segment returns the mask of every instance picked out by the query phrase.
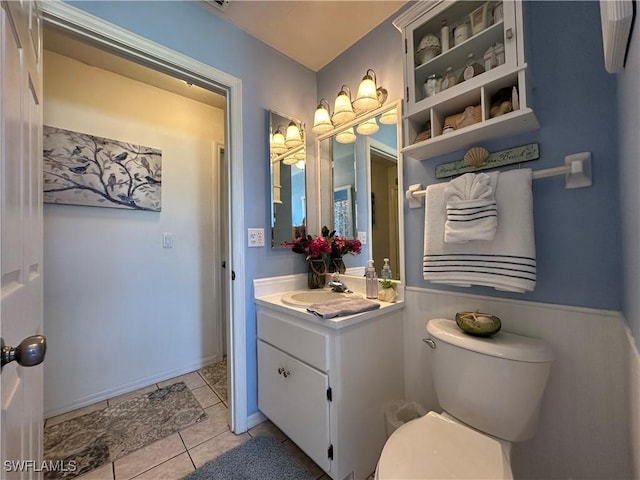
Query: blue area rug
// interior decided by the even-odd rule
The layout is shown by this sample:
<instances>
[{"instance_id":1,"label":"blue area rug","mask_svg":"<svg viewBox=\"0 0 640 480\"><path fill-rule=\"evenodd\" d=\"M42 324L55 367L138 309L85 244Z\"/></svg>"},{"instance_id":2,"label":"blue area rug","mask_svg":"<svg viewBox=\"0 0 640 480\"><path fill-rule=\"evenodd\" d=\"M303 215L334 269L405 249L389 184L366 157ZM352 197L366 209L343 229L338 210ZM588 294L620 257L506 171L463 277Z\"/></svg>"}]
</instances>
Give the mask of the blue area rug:
<instances>
[{"instance_id":1,"label":"blue area rug","mask_svg":"<svg viewBox=\"0 0 640 480\"><path fill-rule=\"evenodd\" d=\"M187 476L182 480L314 480L282 444L272 437L268 436L258 436L208 462Z\"/></svg>"}]
</instances>

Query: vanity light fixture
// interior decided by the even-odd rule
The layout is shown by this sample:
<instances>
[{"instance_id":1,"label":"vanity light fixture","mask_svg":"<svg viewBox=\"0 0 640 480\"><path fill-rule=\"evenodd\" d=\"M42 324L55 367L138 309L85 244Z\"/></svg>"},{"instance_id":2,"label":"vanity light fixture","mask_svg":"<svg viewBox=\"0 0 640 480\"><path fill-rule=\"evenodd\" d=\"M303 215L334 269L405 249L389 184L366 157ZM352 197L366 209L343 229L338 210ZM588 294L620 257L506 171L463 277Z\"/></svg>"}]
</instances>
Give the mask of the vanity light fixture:
<instances>
[{"instance_id":1,"label":"vanity light fixture","mask_svg":"<svg viewBox=\"0 0 640 480\"><path fill-rule=\"evenodd\" d=\"M398 113L397 108L393 108L393 109L387 111L382 114L380 118L380 123L385 124L391 124L395 125L397 122L398 117Z\"/></svg>"},{"instance_id":2,"label":"vanity light fixture","mask_svg":"<svg viewBox=\"0 0 640 480\"><path fill-rule=\"evenodd\" d=\"M314 115L314 124L312 128L312 132L318 135L325 133L333 129L334 127L331 121L329 105L328 101L324 98L321 99Z\"/></svg>"},{"instance_id":3,"label":"vanity light fixture","mask_svg":"<svg viewBox=\"0 0 640 480\"><path fill-rule=\"evenodd\" d=\"M288 126L286 132L285 145L287 149L291 149L300 146L303 142L301 134L301 130L295 122L291 121Z\"/></svg>"},{"instance_id":4,"label":"vanity light fixture","mask_svg":"<svg viewBox=\"0 0 640 480\"><path fill-rule=\"evenodd\" d=\"M277 155L280 155L286 152L288 149L285 144L285 137L282 131L280 125L276 130L271 139L270 148L271 152Z\"/></svg>"},{"instance_id":5,"label":"vanity light fixture","mask_svg":"<svg viewBox=\"0 0 640 480\"><path fill-rule=\"evenodd\" d=\"M335 100L334 113L332 117L332 122L334 126L340 125L356 118L356 114L353 109L351 101L351 91L348 85L344 84L342 87ZM344 90L348 90L348 93Z\"/></svg>"},{"instance_id":6,"label":"vanity light fixture","mask_svg":"<svg viewBox=\"0 0 640 480\"><path fill-rule=\"evenodd\" d=\"M290 156L286 156L282 161L283 164L286 165L292 165L296 164L299 160L296 158L295 159L295 155L288 155Z\"/></svg>"},{"instance_id":7,"label":"vanity light fixture","mask_svg":"<svg viewBox=\"0 0 640 480\"><path fill-rule=\"evenodd\" d=\"M325 98L321 98L314 115L314 124L311 130L317 135L322 135L341 125L354 120L359 116L375 110L383 105L387 99L388 93L386 88L376 86L376 75L373 69L368 69L359 87L357 99L351 102L351 91L348 85L343 85L335 100L334 113L330 114L329 104ZM375 119L371 119L358 126L357 130L359 134L367 135L375 133L380 128ZM395 124L397 120L397 108L384 113L379 121L385 124ZM355 141L355 134L351 129L338 134L336 138L344 139L341 143L350 143ZM353 133L353 138L349 133Z\"/></svg>"},{"instance_id":8,"label":"vanity light fixture","mask_svg":"<svg viewBox=\"0 0 640 480\"><path fill-rule=\"evenodd\" d=\"M356 128L357 133L364 135L370 135L375 133L379 130L379 126L376 121L375 117L373 117L368 120L359 124Z\"/></svg>"},{"instance_id":9,"label":"vanity light fixture","mask_svg":"<svg viewBox=\"0 0 640 480\"><path fill-rule=\"evenodd\" d=\"M301 160L305 160L306 158L306 153L305 148L302 149L293 154L294 158L295 158L300 161Z\"/></svg>"},{"instance_id":10,"label":"vanity light fixture","mask_svg":"<svg viewBox=\"0 0 640 480\"><path fill-rule=\"evenodd\" d=\"M356 141L356 135L355 135L353 127L351 127L345 130L344 130L336 135L336 141L340 143L345 144L352 143Z\"/></svg>"},{"instance_id":11,"label":"vanity light fixture","mask_svg":"<svg viewBox=\"0 0 640 480\"><path fill-rule=\"evenodd\" d=\"M353 103L353 107L357 115L374 110L380 106L378 98L378 89L376 85L376 78L375 73L372 69L368 69L359 86L357 97Z\"/></svg>"}]
</instances>

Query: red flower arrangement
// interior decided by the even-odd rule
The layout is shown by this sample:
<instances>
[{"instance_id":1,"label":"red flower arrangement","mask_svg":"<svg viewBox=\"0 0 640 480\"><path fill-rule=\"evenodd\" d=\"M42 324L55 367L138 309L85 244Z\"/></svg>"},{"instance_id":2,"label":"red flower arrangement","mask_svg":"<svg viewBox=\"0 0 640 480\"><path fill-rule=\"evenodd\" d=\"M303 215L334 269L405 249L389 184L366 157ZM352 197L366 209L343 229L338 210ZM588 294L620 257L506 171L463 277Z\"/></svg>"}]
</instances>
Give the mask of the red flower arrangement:
<instances>
[{"instance_id":1,"label":"red flower arrangement","mask_svg":"<svg viewBox=\"0 0 640 480\"><path fill-rule=\"evenodd\" d=\"M281 244L286 248L291 248L294 253L304 254L307 260L311 260L322 259L331 253L331 246L329 240L323 236L316 236L315 238L310 235L299 237L291 242L286 241Z\"/></svg>"},{"instance_id":2,"label":"red flower arrangement","mask_svg":"<svg viewBox=\"0 0 640 480\"><path fill-rule=\"evenodd\" d=\"M346 254L361 254L362 245L359 240L348 240L341 236L335 236L335 230L330 232L326 225L322 229L322 235L314 237L310 235L300 237L290 242L286 241L282 243L282 247L289 248L295 253L304 254L307 260L313 259L317 259L329 256L333 258L339 258Z\"/></svg>"},{"instance_id":3,"label":"red flower arrangement","mask_svg":"<svg viewBox=\"0 0 640 480\"><path fill-rule=\"evenodd\" d=\"M335 236L335 230L330 232L325 225L322 230L322 235L328 239L331 246L330 256L333 258L339 258L346 254L351 254L353 255L361 253L362 245L360 241L355 239L353 240L348 240L341 236Z\"/></svg>"},{"instance_id":4,"label":"red flower arrangement","mask_svg":"<svg viewBox=\"0 0 640 480\"><path fill-rule=\"evenodd\" d=\"M328 227L322 227L322 235L314 237L308 235L299 237L292 241L286 241L281 244L284 248L289 248L295 253L304 254L309 263L308 280L309 288L322 288L326 281L325 274L327 270L327 263L329 267L329 272L334 272L345 273L345 267L341 256L348 253L353 254L359 254L361 251L361 242L357 240L347 240L343 237L339 236L335 236L335 231L329 232Z\"/></svg>"}]
</instances>

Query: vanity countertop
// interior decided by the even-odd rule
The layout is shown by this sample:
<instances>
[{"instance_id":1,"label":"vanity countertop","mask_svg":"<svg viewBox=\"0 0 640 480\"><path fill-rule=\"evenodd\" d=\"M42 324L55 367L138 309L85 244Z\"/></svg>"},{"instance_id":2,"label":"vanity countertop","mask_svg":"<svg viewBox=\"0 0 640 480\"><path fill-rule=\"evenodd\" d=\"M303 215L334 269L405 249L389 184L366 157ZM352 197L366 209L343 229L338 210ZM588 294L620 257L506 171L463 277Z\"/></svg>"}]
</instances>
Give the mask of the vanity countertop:
<instances>
[{"instance_id":1,"label":"vanity countertop","mask_svg":"<svg viewBox=\"0 0 640 480\"><path fill-rule=\"evenodd\" d=\"M255 302L258 307L262 307L281 312L299 319L334 330L340 329L352 326L376 317L390 313L404 308L404 303L402 295L393 303L376 300L371 300L381 304L379 309L352 315L323 319L307 311L306 307L290 305L282 301L283 296L292 291L306 290L298 281L291 281L295 276L275 277L271 279L260 279L254 280ZM358 289L354 288L356 294L364 296Z\"/></svg>"}]
</instances>

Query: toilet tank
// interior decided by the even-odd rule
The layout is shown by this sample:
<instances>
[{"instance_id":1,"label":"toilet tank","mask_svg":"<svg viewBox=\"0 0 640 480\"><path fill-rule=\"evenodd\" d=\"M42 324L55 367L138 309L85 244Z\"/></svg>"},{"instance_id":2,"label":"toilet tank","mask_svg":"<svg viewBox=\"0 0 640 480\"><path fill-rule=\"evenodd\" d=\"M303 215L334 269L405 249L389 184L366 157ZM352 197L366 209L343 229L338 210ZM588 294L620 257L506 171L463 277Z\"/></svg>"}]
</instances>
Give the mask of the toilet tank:
<instances>
[{"instance_id":1,"label":"toilet tank","mask_svg":"<svg viewBox=\"0 0 640 480\"><path fill-rule=\"evenodd\" d=\"M452 319L435 319L428 322L427 331L436 346L432 350L431 363L434 385L440 405L448 413L464 423L496 437L510 441L524 441L534 436L537 427L541 402L553 359L553 352L547 343L541 340L509 333L502 331L491 337L474 337L462 332Z\"/></svg>"}]
</instances>

